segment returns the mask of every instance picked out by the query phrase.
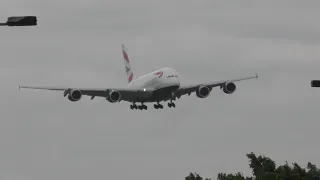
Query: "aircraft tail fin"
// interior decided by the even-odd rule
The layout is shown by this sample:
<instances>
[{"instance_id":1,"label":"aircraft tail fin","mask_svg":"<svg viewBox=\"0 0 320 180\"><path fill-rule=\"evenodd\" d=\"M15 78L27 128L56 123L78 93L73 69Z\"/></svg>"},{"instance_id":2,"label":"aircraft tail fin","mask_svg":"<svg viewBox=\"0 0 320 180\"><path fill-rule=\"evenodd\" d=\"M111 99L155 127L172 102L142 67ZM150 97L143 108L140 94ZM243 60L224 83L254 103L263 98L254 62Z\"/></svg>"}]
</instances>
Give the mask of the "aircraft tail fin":
<instances>
[{"instance_id":1,"label":"aircraft tail fin","mask_svg":"<svg viewBox=\"0 0 320 180\"><path fill-rule=\"evenodd\" d=\"M134 77L134 74L132 70L130 61L129 57L127 53L127 51L124 44L122 44L122 52L125 64L125 68L127 76L127 80L129 84L133 79Z\"/></svg>"}]
</instances>

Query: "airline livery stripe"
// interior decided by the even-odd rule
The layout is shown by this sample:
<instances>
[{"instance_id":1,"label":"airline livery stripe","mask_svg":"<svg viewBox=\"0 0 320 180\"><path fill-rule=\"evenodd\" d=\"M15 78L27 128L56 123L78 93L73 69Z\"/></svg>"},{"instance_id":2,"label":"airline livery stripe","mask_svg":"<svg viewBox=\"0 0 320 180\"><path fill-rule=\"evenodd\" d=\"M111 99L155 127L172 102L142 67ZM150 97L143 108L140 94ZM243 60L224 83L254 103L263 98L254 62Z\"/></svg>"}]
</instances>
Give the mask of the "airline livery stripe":
<instances>
[{"instance_id":1,"label":"airline livery stripe","mask_svg":"<svg viewBox=\"0 0 320 180\"><path fill-rule=\"evenodd\" d=\"M128 79L129 82L131 82L133 78L133 73L131 73Z\"/></svg>"},{"instance_id":2,"label":"airline livery stripe","mask_svg":"<svg viewBox=\"0 0 320 180\"><path fill-rule=\"evenodd\" d=\"M129 59L128 56L124 50L123 52L123 56L125 60L129 63Z\"/></svg>"}]
</instances>

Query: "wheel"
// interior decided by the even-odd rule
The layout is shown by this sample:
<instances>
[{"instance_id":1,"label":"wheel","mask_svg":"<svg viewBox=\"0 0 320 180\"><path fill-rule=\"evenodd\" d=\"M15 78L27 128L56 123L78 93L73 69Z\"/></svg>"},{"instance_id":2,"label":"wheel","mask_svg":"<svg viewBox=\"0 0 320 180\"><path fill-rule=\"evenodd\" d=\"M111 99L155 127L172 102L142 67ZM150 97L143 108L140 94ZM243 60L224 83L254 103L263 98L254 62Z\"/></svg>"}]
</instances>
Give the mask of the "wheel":
<instances>
[{"instance_id":1,"label":"wheel","mask_svg":"<svg viewBox=\"0 0 320 180\"><path fill-rule=\"evenodd\" d=\"M168 107L171 108L172 104L170 103L168 103Z\"/></svg>"},{"instance_id":2,"label":"wheel","mask_svg":"<svg viewBox=\"0 0 320 180\"><path fill-rule=\"evenodd\" d=\"M130 105L130 109L133 110L133 105Z\"/></svg>"},{"instance_id":3,"label":"wheel","mask_svg":"<svg viewBox=\"0 0 320 180\"><path fill-rule=\"evenodd\" d=\"M149 108L145 105L144 104L143 109L147 110Z\"/></svg>"},{"instance_id":4,"label":"wheel","mask_svg":"<svg viewBox=\"0 0 320 180\"><path fill-rule=\"evenodd\" d=\"M176 108L175 107L175 103L172 103L172 107Z\"/></svg>"},{"instance_id":5,"label":"wheel","mask_svg":"<svg viewBox=\"0 0 320 180\"><path fill-rule=\"evenodd\" d=\"M160 107L156 104L154 104L154 108L157 109Z\"/></svg>"},{"instance_id":6,"label":"wheel","mask_svg":"<svg viewBox=\"0 0 320 180\"><path fill-rule=\"evenodd\" d=\"M163 105L159 104L159 108L162 109L163 109Z\"/></svg>"},{"instance_id":7,"label":"wheel","mask_svg":"<svg viewBox=\"0 0 320 180\"><path fill-rule=\"evenodd\" d=\"M136 104L134 104L133 107L133 109L137 109L138 108Z\"/></svg>"}]
</instances>

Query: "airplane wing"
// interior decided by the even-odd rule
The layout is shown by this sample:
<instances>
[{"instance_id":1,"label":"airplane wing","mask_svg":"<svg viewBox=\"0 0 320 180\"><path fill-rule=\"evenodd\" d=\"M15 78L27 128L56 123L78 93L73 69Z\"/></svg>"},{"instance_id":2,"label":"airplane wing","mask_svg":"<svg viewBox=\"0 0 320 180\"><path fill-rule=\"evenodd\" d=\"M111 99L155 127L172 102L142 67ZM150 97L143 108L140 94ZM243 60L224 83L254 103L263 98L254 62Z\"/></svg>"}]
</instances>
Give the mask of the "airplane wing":
<instances>
[{"instance_id":1,"label":"airplane wing","mask_svg":"<svg viewBox=\"0 0 320 180\"><path fill-rule=\"evenodd\" d=\"M59 91L63 91L65 96L69 95L68 96L70 101L70 95L71 97L74 92L80 92L80 96L77 97L79 98L73 98L73 102L74 101L80 100L81 96L84 95L91 96L91 100L95 97L103 97L107 99L107 100L111 100L109 99L112 95L111 94L112 92L116 92L120 93L121 101L126 101L131 102L137 100L137 98L142 98L153 93L153 89L141 89L121 88L111 88L113 89L107 88L79 88L59 87L51 87L31 86L23 86L19 85L19 89L31 89L46 90ZM75 97L78 95L74 93ZM114 100L113 102L118 102Z\"/></svg>"},{"instance_id":2,"label":"airplane wing","mask_svg":"<svg viewBox=\"0 0 320 180\"><path fill-rule=\"evenodd\" d=\"M233 93L234 90L235 92L236 85L235 87L234 82L258 78L258 74L257 73L253 76L245 77L228 80L225 80L208 83L192 85L179 86L181 87L175 92L175 96L179 98L183 95L189 94L187 95L189 95L194 92L196 92L199 88L201 86L207 87L211 90L213 87L217 87L219 86L221 90L222 88L227 89L226 93L231 94L229 93ZM229 92L228 91L228 87L230 87ZM227 85L232 85L230 86Z\"/></svg>"}]
</instances>

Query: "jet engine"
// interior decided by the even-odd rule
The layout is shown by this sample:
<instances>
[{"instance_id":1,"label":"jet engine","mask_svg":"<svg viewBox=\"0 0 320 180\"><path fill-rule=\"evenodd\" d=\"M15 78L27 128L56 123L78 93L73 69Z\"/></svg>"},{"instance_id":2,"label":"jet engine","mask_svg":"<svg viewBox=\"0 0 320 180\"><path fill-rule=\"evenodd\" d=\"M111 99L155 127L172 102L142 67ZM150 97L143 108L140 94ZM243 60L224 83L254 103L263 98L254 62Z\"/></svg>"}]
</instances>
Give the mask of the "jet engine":
<instances>
[{"instance_id":1,"label":"jet engine","mask_svg":"<svg viewBox=\"0 0 320 180\"><path fill-rule=\"evenodd\" d=\"M201 85L202 86L199 86L196 92L197 97L200 98L205 98L210 94L211 90L209 87Z\"/></svg>"},{"instance_id":2,"label":"jet engine","mask_svg":"<svg viewBox=\"0 0 320 180\"><path fill-rule=\"evenodd\" d=\"M320 87L320 80L312 80L311 83L311 87Z\"/></svg>"},{"instance_id":3,"label":"jet engine","mask_svg":"<svg viewBox=\"0 0 320 180\"><path fill-rule=\"evenodd\" d=\"M111 92L110 90L107 98L108 101L113 103L116 102L120 102L121 100L121 96L120 92L115 90L111 90Z\"/></svg>"},{"instance_id":4,"label":"jet engine","mask_svg":"<svg viewBox=\"0 0 320 180\"><path fill-rule=\"evenodd\" d=\"M80 90L71 90L68 95L68 99L73 102L80 100L82 96L82 94Z\"/></svg>"},{"instance_id":5,"label":"jet engine","mask_svg":"<svg viewBox=\"0 0 320 180\"><path fill-rule=\"evenodd\" d=\"M223 87L223 92L227 94L232 94L236 89L236 85L232 82L228 83L226 83Z\"/></svg>"}]
</instances>

